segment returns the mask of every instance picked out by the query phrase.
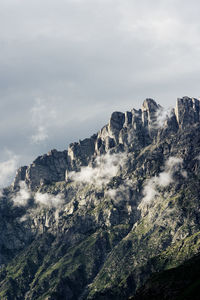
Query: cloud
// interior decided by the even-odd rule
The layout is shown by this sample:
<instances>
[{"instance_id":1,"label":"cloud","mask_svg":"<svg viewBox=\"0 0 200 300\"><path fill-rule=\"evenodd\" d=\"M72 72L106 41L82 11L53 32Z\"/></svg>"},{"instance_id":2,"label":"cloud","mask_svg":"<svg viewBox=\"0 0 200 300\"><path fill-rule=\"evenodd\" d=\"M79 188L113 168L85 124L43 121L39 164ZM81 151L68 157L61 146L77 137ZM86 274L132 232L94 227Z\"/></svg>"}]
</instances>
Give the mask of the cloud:
<instances>
[{"instance_id":1,"label":"cloud","mask_svg":"<svg viewBox=\"0 0 200 300\"><path fill-rule=\"evenodd\" d=\"M108 184L111 179L115 176L116 176L121 167L123 167L127 154L125 153L121 153L113 154L107 153L107 154L99 156L97 156L93 164L88 166L84 167L81 168L80 172L70 172L67 177L71 180L82 183L86 183L95 185L99 187Z\"/></svg>"},{"instance_id":2,"label":"cloud","mask_svg":"<svg viewBox=\"0 0 200 300\"><path fill-rule=\"evenodd\" d=\"M64 203L64 196L62 193L55 195L47 193L43 193L37 192L34 194L29 189L24 181L21 181L19 184L20 189L19 190L12 198L14 205L19 206L25 206L28 204L28 200L33 197L34 199L35 205L36 203L39 207L54 208L60 208ZM35 210L35 208L31 208L30 206L30 211L34 212Z\"/></svg>"},{"instance_id":3,"label":"cloud","mask_svg":"<svg viewBox=\"0 0 200 300\"><path fill-rule=\"evenodd\" d=\"M144 196L141 203L144 204L149 204L159 193L157 188L160 187L165 187L169 185L170 183L174 182L173 175L176 170L180 169L180 167L183 161L181 158L175 157L171 157L166 161L165 165L163 173L162 171L158 176L155 176L145 182L145 185L143 191L143 196ZM182 175L183 177L187 176L187 172L183 171L182 170Z\"/></svg>"},{"instance_id":4,"label":"cloud","mask_svg":"<svg viewBox=\"0 0 200 300\"><path fill-rule=\"evenodd\" d=\"M48 106L47 102L43 99L36 99L35 101L35 105L33 106L31 110L32 118L32 123L35 130L35 132L31 137L31 139L32 143L36 143L36 144L44 141L48 139L49 135L48 130L51 125L51 123L55 118L55 111L51 108Z\"/></svg>"},{"instance_id":5,"label":"cloud","mask_svg":"<svg viewBox=\"0 0 200 300\"><path fill-rule=\"evenodd\" d=\"M166 170L168 171L172 171L173 168L177 165L182 163L183 161L183 159L181 158L171 156L166 162L165 165Z\"/></svg>"},{"instance_id":6,"label":"cloud","mask_svg":"<svg viewBox=\"0 0 200 300\"><path fill-rule=\"evenodd\" d=\"M156 184L154 179L153 178L149 180L148 180L145 185L143 190L143 194L144 196L141 202L141 203L146 204L150 203L152 199L154 199L157 194L158 196L158 193L156 189Z\"/></svg>"},{"instance_id":7,"label":"cloud","mask_svg":"<svg viewBox=\"0 0 200 300\"><path fill-rule=\"evenodd\" d=\"M13 201L15 206L26 206L31 196L31 193L26 184L24 181L21 181L19 184L20 189L19 190L15 196L14 195L12 199Z\"/></svg>"},{"instance_id":8,"label":"cloud","mask_svg":"<svg viewBox=\"0 0 200 300\"><path fill-rule=\"evenodd\" d=\"M119 202L125 200L127 201L130 200L130 189L133 188L133 182L131 180L127 179L125 180L124 180L122 185L120 185L116 188L114 189L110 189L105 191L105 196L107 196L109 197L116 202Z\"/></svg>"},{"instance_id":9,"label":"cloud","mask_svg":"<svg viewBox=\"0 0 200 300\"><path fill-rule=\"evenodd\" d=\"M25 222L34 218L40 218L41 214L41 209L46 209L46 212L42 211L42 215L46 214L45 221L45 226L49 225L49 221L52 216L56 221L60 218L59 217L60 210L64 204L64 195L62 194L52 195L54 194L36 192L35 194L31 193L27 187L24 182L21 182L19 191L15 197L13 197L14 205L20 206L24 206L27 205L29 198L34 199L34 204L35 202L36 206L34 205L29 206L26 211L26 214L22 216L19 220L21 221L19 222ZM48 210L52 209L53 207L53 213L51 210L50 216Z\"/></svg>"},{"instance_id":10,"label":"cloud","mask_svg":"<svg viewBox=\"0 0 200 300\"><path fill-rule=\"evenodd\" d=\"M164 125L167 119L168 119L172 116L173 112L173 110L170 106L170 108L165 108L161 107L157 110L156 115L156 127L158 128L162 128Z\"/></svg>"},{"instance_id":11,"label":"cloud","mask_svg":"<svg viewBox=\"0 0 200 300\"><path fill-rule=\"evenodd\" d=\"M0 187L3 187L9 184L11 181L17 168L19 159L19 156L18 156L11 152L10 151L6 151L6 155L8 158L8 159L2 162L0 162Z\"/></svg>"},{"instance_id":12,"label":"cloud","mask_svg":"<svg viewBox=\"0 0 200 300\"><path fill-rule=\"evenodd\" d=\"M63 194L51 195L53 194L43 193L37 192L34 197L35 201L35 203L42 207L53 208L60 208L64 203L64 196Z\"/></svg>"}]
</instances>

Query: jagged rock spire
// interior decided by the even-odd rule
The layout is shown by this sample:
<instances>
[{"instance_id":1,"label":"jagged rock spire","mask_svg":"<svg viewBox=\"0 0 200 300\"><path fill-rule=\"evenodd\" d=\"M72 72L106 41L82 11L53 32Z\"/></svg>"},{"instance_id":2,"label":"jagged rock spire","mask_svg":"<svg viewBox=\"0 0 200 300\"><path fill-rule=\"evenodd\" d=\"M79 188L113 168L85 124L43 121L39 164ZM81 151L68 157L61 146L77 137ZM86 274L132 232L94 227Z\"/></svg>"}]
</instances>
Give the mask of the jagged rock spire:
<instances>
[{"instance_id":1,"label":"jagged rock spire","mask_svg":"<svg viewBox=\"0 0 200 300\"><path fill-rule=\"evenodd\" d=\"M185 97L177 99L175 111L176 116L179 127L183 128L199 122L200 120L200 102L198 99L192 98L185 96Z\"/></svg>"}]
</instances>

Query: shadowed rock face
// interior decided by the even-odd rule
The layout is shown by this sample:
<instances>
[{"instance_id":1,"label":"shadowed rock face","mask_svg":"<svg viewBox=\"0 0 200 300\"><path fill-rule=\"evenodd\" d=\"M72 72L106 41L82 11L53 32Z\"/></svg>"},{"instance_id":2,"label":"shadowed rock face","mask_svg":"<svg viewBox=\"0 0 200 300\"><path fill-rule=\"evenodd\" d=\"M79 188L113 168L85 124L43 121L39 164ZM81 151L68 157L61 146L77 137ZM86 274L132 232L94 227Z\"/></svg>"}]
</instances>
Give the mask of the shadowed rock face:
<instances>
[{"instance_id":1,"label":"shadowed rock face","mask_svg":"<svg viewBox=\"0 0 200 300\"><path fill-rule=\"evenodd\" d=\"M122 128L124 124L125 120L125 114L120 112L113 112L111 116L111 118L109 124L109 128L111 132L120 131Z\"/></svg>"},{"instance_id":2,"label":"shadowed rock face","mask_svg":"<svg viewBox=\"0 0 200 300\"><path fill-rule=\"evenodd\" d=\"M129 300L158 300L162 299L169 300L177 300L181 299L190 300L199 300L199 291L200 269L200 256L198 255L183 264L175 268L154 274L137 292L135 296L129 298Z\"/></svg>"},{"instance_id":3,"label":"shadowed rock face","mask_svg":"<svg viewBox=\"0 0 200 300\"><path fill-rule=\"evenodd\" d=\"M156 112L162 107L156 103L153 99L147 99L143 102L142 109L142 120L145 127L147 127L153 125L156 120Z\"/></svg>"},{"instance_id":4,"label":"shadowed rock face","mask_svg":"<svg viewBox=\"0 0 200 300\"><path fill-rule=\"evenodd\" d=\"M97 300L126 299L145 283L152 273L175 267L199 252L200 246L200 189L199 185L200 171L200 137L199 100L185 97L177 100L176 108L167 113L152 99L146 99L139 110L133 109L126 113L114 112L109 121L99 132L91 137L72 144L64 151L51 150L48 154L40 156L29 166L20 168L17 173L13 185L3 190L0 199L0 265L0 299L42 299ZM27 187L20 186L20 181L25 181ZM20 200L25 201L20 205Z\"/></svg>"}]
</instances>

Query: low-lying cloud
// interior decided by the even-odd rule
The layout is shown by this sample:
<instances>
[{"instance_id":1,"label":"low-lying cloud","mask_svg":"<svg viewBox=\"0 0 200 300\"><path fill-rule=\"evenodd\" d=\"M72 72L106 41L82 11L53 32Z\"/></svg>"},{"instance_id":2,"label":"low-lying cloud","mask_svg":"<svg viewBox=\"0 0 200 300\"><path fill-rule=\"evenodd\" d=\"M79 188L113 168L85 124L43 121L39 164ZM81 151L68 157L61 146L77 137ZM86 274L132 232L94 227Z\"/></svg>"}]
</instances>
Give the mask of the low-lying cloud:
<instances>
[{"instance_id":1,"label":"low-lying cloud","mask_svg":"<svg viewBox=\"0 0 200 300\"><path fill-rule=\"evenodd\" d=\"M3 187L10 183L10 182L12 179L17 168L19 159L19 156L16 155L10 152L8 152L8 159L2 162L0 162L0 187Z\"/></svg>"},{"instance_id":2,"label":"low-lying cloud","mask_svg":"<svg viewBox=\"0 0 200 300\"><path fill-rule=\"evenodd\" d=\"M155 196L159 194L157 187L165 187L167 186L174 181L173 176L174 172L181 166L183 161L181 158L175 157L171 157L166 161L164 171L162 172L157 176L152 177L151 179L147 180L143 190L143 194L144 196L141 202L147 204L151 202ZM187 176L187 172L185 171L181 171L184 172L181 176L186 177Z\"/></svg>"},{"instance_id":3,"label":"low-lying cloud","mask_svg":"<svg viewBox=\"0 0 200 300\"><path fill-rule=\"evenodd\" d=\"M51 195L53 194L43 193L37 192L34 197L35 201L35 203L42 207L53 208L58 208L62 206L64 202L64 196L63 194Z\"/></svg>"},{"instance_id":4,"label":"low-lying cloud","mask_svg":"<svg viewBox=\"0 0 200 300\"><path fill-rule=\"evenodd\" d=\"M67 177L71 180L82 183L86 183L95 185L99 187L108 184L111 179L116 176L118 172L123 166L124 165L127 154L125 153L118 153L113 154L107 153L107 154L99 156L97 156L94 162L93 166L88 165L90 166L82 167L80 171L81 172L70 172Z\"/></svg>"},{"instance_id":5,"label":"low-lying cloud","mask_svg":"<svg viewBox=\"0 0 200 300\"><path fill-rule=\"evenodd\" d=\"M171 107L167 108L160 107L157 111L156 114L156 127L158 128L162 128L164 125L167 119L168 119L172 116L173 112L173 109Z\"/></svg>"},{"instance_id":6,"label":"low-lying cloud","mask_svg":"<svg viewBox=\"0 0 200 300\"><path fill-rule=\"evenodd\" d=\"M28 204L28 200L32 198L33 199L35 204L37 204L38 207L45 207L50 209L51 208L56 208L56 209L62 206L64 202L64 196L62 193L55 195L47 193L43 193L37 192L35 194L32 192L30 190L24 181L21 181L19 184L19 191L12 197L13 203L16 206L25 206ZM32 207L29 208L32 209Z\"/></svg>"},{"instance_id":7,"label":"low-lying cloud","mask_svg":"<svg viewBox=\"0 0 200 300\"><path fill-rule=\"evenodd\" d=\"M109 197L116 202L119 202L123 200L130 200L130 189L133 188L133 182L131 180L127 179L125 180L124 180L122 185L120 185L116 188L114 189L110 189L106 191L105 192L105 196L107 196Z\"/></svg>"},{"instance_id":8,"label":"low-lying cloud","mask_svg":"<svg viewBox=\"0 0 200 300\"><path fill-rule=\"evenodd\" d=\"M19 184L19 188L20 188L16 195L15 196L14 195L12 199L15 206L26 206L28 202L28 201L31 197L31 193L29 189L24 181L21 181Z\"/></svg>"}]
</instances>

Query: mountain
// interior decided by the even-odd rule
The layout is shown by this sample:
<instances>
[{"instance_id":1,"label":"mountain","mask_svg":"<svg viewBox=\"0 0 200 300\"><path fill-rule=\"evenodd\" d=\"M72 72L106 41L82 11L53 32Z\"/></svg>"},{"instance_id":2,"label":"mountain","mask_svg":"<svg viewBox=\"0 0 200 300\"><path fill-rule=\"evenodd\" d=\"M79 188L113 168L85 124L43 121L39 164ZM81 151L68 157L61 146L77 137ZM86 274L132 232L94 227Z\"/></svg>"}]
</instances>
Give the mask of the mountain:
<instances>
[{"instance_id":1,"label":"mountain","mask_svg":"<svg viewBox=\"0 0 200 300\"><path fill-rule=\"evenodd\" d=\"M22 167L18 170L12 185L1 190L0 201L0 226L1 230L0 241L0 299L15 300L29 299L48 300L66 299L71 300L110 300L147 299L145 295L150 299L176 299L186 287L191 287L193 277L197 291L199 274L193 266L197 265L200 248L200 189L199 185L200 173L200 100L184 97L177 99L176 108L166 111L152 99L146 99L139 110L133 109L126 113L114 112L107 125L91 137L72 144L64 151L53 150L46 154L38 157L31 165ZM190 274L190 281L183 278L183 272Z\"/></svg>"},{"instance_id":2,"label":"mountain","mask_svg":"<svg viewBox=\"0 0 200 300\"><path fill-rule=\"evenodd\" d=\"M139 288L137 292L134 296L129 298L129 300L147 300L151 299L158 300L162 299L169 300L199 300L200 268L200 255L198 254L178 267L163 271L158 273L154 273L151 277L143 286Z\"/></svg>"}]
</instances>

